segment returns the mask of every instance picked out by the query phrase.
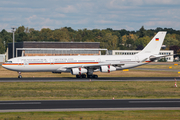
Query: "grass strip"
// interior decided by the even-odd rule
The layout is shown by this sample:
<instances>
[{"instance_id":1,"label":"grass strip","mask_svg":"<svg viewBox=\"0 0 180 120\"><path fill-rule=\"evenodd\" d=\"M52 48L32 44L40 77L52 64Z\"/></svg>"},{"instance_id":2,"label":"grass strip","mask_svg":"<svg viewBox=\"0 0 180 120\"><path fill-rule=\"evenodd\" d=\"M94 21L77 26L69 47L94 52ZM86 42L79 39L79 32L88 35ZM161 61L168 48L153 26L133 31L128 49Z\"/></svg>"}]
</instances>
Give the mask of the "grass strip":
<instances>
[{"instance_id":1,"label":"grass strip","mask_svg":"<svg viewBox=\"0 0 180 120\"><path fill-rule=\"evenodd\" d=\"M24 112L6 113L0 113L0 120L127 120L131 119L136 120L148 120L146 119L155 120L164 120L168 119L175 120L179 120L180 116L180 110L147 110L141 111L143 110L139 110L135 111L87 111L77 112L79 111L71 112Z\"/></svg>"},{"instance_id":2,"label":"grass strip","mask_svg":"<svg viewBox=\"0 0 180 120\"><path fill-rule=\"evenodd\" d=\"M142 98L179 98L180 94L180 89L179 87L175 88L174 85L174 81L128 81L106 82L90 81L92 82L89 81L85 82L24 82L0 83L0 100L54 100L52 99L59 100L64 100L69 99L67 100L76 99L112 99L113 97L116 99L121 99Z\"/></svg>"}]
</instances>

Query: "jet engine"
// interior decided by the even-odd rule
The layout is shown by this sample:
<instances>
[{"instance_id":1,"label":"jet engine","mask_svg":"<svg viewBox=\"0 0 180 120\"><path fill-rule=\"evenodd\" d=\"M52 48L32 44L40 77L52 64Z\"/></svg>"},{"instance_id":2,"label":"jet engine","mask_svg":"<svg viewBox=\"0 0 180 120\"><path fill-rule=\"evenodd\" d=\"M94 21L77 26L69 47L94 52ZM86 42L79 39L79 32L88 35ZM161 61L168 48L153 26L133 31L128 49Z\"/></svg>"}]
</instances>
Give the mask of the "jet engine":
<instances>
[{"instance_id":1,"label":"jet engine","mask_svg":"<svg viewBox=\"0 0 180 120\"><path fill-rule=\"evenodd\" d=\"M109 66L101 66L100 68L100 72L106 72L110 73L112 71L116 71L116 68L112 66L108 65Z\"/></svg>"},{"instance_id":2,"label":"jet engine","mask_svg":"<svg viewBox=\"0 0 180 120\"><path fill-rule=\"evenodd\" d=\"M83 68L72 68L71 70L71 74L74 75L80 75L86 73L87 73L87 69Z\"/></svg>"}]
</instances>

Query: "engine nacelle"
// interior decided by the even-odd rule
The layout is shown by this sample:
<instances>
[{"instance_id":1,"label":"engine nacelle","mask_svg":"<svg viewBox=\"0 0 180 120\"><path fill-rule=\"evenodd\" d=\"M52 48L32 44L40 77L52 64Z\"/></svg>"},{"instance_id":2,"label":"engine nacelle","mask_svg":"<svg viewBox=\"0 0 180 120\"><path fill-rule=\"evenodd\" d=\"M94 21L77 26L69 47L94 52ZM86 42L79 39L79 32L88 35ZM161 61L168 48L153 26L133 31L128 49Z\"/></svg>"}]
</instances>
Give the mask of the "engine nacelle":
<instances>
[{"instance_id":1,"label":"engine nacelle","mask_svg":"<svg viewBox=\"0 0 180 120\"><path fill-rule=\"evenodd\" d=\"M106 72L110 73L112 71L116 71L116 68L112 66L108 65L109 66L101 66L100 68L100 72Z\"/></svg>"},{"instance_id":2,"label":"engine nacelle","mask_svg":"<svg viewBox=\"0 0 180 120\"><path fill-rule=\"evenodd\" d=\"M82 74L87 73L87 69L83 68L72 68L71 70L71 74L74 75L78 75Z\"/></svg>"}]
</instances>

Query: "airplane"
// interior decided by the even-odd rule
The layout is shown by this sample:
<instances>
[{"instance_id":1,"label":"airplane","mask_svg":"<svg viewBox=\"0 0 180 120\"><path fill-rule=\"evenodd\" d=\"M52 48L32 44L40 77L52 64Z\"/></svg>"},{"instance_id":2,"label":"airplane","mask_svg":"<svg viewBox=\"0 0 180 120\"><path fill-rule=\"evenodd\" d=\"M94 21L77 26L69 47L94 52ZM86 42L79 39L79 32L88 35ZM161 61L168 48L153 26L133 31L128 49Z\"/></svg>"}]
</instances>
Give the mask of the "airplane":
<instances>
[{"instance_id":1,"label":"airplane","mask_svg":"<svg viewBox=\"0 0 180 120\"><path fill-rule=\"evenodd\" d=\"M22 78L21 73L22 72L50 72L54 73L69 72L73 75L76 75L76 78L98 78L98 75L93 74L93 73L98 71L106 73L109 73L113 71L127 69L132 68L143 65L148 64L148 63L161 58L161 57L165 57L165 55L159 55L160 50L166 34L166 31L160 31L153 37L151 41L147 44L143 50L136 54L132 55L107 55L85 56L79 56L81 55L75 56L28 56L12 58L10 59L6 62L1 65L8 70L17 71L19 74L18 78Z\"/></svg>"}]
</instances>

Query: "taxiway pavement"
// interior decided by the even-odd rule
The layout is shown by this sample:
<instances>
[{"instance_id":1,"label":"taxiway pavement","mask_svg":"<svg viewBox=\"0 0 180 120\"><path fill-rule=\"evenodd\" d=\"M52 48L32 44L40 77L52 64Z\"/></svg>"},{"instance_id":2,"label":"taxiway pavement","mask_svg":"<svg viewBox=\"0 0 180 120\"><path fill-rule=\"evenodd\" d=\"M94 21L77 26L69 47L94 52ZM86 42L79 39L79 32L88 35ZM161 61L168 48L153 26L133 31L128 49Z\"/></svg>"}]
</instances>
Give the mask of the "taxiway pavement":
<instances>
[{"instance_id":1,"label":"taxiway pavement","mask_svg":"<svg viewBox=\"0 0 180 120\"><path fill-rule=\"evenodd\" d=\"M85 110L83 111L100 110L141 110L139 109L146 110L151 110L155 109L155 110L159 109L164 110L170 110L174 109L176 110L180 110L180 99L121 99L115 100L116 99L112 100L58 100L32 101L0 101L0 112L4 112L31 111L75 111L79 110L80 111Z\"/></svg>"}]
</instances>

